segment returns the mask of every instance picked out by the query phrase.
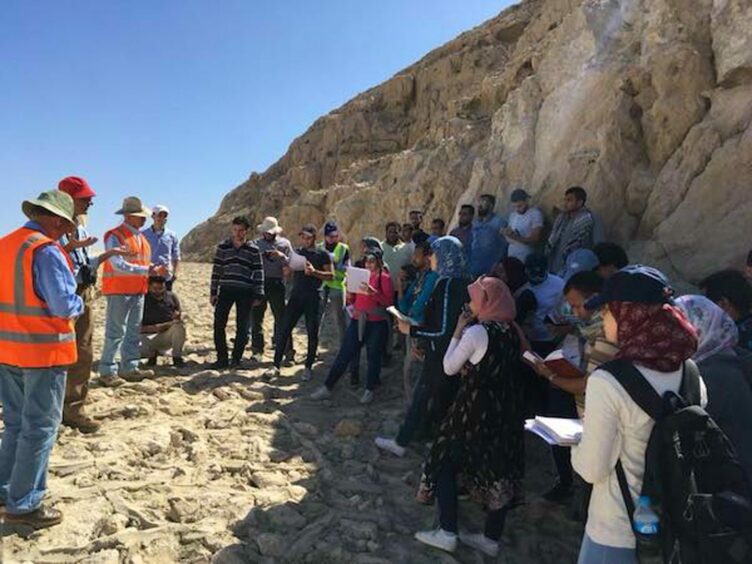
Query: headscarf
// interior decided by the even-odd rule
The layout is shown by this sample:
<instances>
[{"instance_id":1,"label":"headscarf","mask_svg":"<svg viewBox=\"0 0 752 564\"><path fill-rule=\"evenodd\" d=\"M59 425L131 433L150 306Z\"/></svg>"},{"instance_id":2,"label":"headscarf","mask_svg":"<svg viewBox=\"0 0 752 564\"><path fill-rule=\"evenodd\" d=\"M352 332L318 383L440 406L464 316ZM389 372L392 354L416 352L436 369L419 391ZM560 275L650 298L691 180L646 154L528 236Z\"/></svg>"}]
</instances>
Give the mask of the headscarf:
<instances>
[{"instance_id":1,"label":"headscarf","mask_svg":"<svg viewBox=\"0 0 752 564\"><path fill-rule=\"evenodd\" d=\"M506 277L506 283L512 293L516 292L521 287L527 282L527 277L525 273L525 266L523 262L514 257L506 257L501 261Z\"/></svg>"},{"instance_id":2,"label":"headscarf","mask_svg":"<svg viewBox=\"0 0 752 564\"><path fill-rule=\"evenodd\" d=\"M515 301L507 285L500 279L486 276L480 278L468 286L468 293L476 311L478 311L477 318L479 322L496 321L509 323L516 318L516 308Z\"/></svg>"},{"instance_id":3,"label":"headscarf","mask_svg":"<svg viewBox=\"0 0 752 564\"><path fill-rule=\"evenodd\" d=\"M440 278L469 278L469 274L465 254L463 251L462 243L455 237L451 236L443 236L432 243L431 247L437 259L437 272Z\"/></svg>"},{"instance_id":4,"label":"headscarf","mask_svg":"<svg viewBox=\"0 0 752 564\"><path fill-rule=\"evenodd\" d=\"M618 323L618 344L620 348L617 358L622 358L661 372L672 372L678 370L686 360L691 358L697 350L698 341L696 331L678 308L669 304L630 302L609 302L608 307Z\"/></svg>"},{"instance_id":5,"label":"headscarf","mask_svg":"<svg viewBox=\"0 0 752 564\"><path fill-rule=\"evenodd\" d=\"M562 273L562 277L566 282L574 275L580 272L591 271L598 267L600 263L598 257L592 250L586 249L578 249L570 254L566 260L566 265L564 270Z\"/></svg>"},{"instance_id":6,"label":"headscarf","mask_svg":"<svg viewBox=\"0 0 752 564\"><path fill-rule=\"evenodd\" d=\"M363 237L362 242L367 250L377 250L383 252L383 248L381 242L377 238L369 236L365 236L367 237Z\"/></svg>"},{"instance_id":7,"label":"headscarf","mask_svg":"<svg viewBox=\"0 0 752 564\"><path fill-rule=\"evenodd\" d=\"M536 286L545 282L548 277L548 262L544 255L537 253L532 253L526 257L525 264L525 273L531 285Z\"/></svg>"},{"instance_id":8,"label":"headscarf","mask_svg":"<svg viewBox=\"0 0 752 564\"><path fill-rule=\"evenodd\" d=\"M695 328L698 334L698 350L692 358L695 362L700 362L736 345L738 341L738 330L736 324L730 316L716 304L704 296L696 295L688 295L676 299L676 305L685 314L689 321Z\"/></svg>"}]
</instances>

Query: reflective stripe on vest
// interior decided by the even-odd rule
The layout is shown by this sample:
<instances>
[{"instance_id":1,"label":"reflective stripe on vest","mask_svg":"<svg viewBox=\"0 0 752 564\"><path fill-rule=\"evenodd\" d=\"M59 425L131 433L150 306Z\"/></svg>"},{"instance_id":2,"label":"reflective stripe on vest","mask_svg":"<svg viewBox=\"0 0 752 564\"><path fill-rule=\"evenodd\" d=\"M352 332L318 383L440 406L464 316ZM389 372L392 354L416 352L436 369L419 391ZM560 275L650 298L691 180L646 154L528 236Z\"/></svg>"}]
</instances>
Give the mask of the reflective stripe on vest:
<instances>
[{"instance_id":1,"label":"reflective stripe on vest","mask_svg":"<svg viewBox=\"0 0 752 564\"><path fill-rule=\"evenodd\" d=\"M40 248L47 245L60 245L42 233L28 228L22 228L0 239L0 267L6 272L12 269L12 275L0 282L0 363L25 368L46 368L74 364L77 358L76 339L73 320L54 316L45 303L35 293L33 283L33 254ZM73 266L69 256L60 247L60 251L67 261L72 274Z\"/></svg>"},{"instance_id":2,"label":"reflective stripe on vest","mask_svg":"<svg viewBox=\"0 0 752 564\"><path fill-rule=\"evenodd\" d=\"M106 295L131 295L146 294L148 287L148 273L136 273L117 270L112 264L111 260L105 261L102 278L102 293ZM122 225L109 231L105 235L105 242L112 236L116 237L121 246L125 246L137 256L133 259L128 259L134 264L148 267L151 260L151 248L145 237L140 232L132 233L126 226Z\"/></svg>"}]
</instances>

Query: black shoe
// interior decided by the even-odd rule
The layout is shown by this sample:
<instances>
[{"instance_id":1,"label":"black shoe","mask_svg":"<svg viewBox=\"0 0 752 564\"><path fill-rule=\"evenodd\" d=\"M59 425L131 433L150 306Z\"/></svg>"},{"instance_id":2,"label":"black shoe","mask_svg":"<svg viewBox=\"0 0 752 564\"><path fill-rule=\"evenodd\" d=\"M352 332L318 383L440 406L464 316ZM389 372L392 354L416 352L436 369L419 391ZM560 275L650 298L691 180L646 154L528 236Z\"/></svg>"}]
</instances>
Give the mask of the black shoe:
<instances>
[{"instance_id":1,"label":"black shoe","mask_svg":"<svg viewBox=\"0 0 752 564\"><path fill-rule=\"evenodd\" d=\"M555 485L547 492L542 497L549 502L561 504L567 503L571 498L573 494L573 484L567 484L557 481Z\"/></svg>"},{"instance_id":2,"label":"black shoe","mask_svg":"<svg viewBox=\"0 0 752 564\"><path fill-rule=\"evenodd\" d=\"M145 364L148 367L155 367L157 364L157 355L153 355L155 356L150 357Z\"/></svg>"},{"instance_id":3,"label":"black shoe","mask_svg":"<svg viewBox=\"0 0 752 564\"><path fill-rule=\"evenodd\" d=\"M360 386L360 376L356 374L350 374L350 385L354 388L359 388Z\"/></svg>"},{"instance_id":4,"label":"black shoe","mask_svg":"<svg viewBox=\"0 0 752 564\"><path fill-rule=\"evenodd\" d=\"M216 370L220 370L228 368L229 364L227 360L217 360L217 361L211 364L209 368Z\"/></svg>"},{"instance_id":5,"label":"black shoe","mask_svg":"<svg viewBox=\"0 0 752 564\"><path fill-rule=\"evenodd\" d=\"M183 358L181 357L173 357L173 366L177 368L181 368L185 366L186 364Z\"/></svg>"},{"instance_id":6,"label":"black shoe","mask_svg":"<svg viewBox=\"0 0 752 564\"><path fill-rule=\"evenodd\" d=\"M22 525L31 527L36 530L54 526L62 522L63 516L61 512L43 505L32 512L18 515L5 513L5 522L9 525Z\"/></svg>"},{"instance_id":7,"label":"black shoe","mask_svg":"<svg viewBox=\"0 0 752 564\"><path fill-rule=\"evenodd\" d=\"M240 368L241 366L242 360L238 360L232 359L229 364L229 368L234 368L232 369Z\"/></svg>"}]
</instances>

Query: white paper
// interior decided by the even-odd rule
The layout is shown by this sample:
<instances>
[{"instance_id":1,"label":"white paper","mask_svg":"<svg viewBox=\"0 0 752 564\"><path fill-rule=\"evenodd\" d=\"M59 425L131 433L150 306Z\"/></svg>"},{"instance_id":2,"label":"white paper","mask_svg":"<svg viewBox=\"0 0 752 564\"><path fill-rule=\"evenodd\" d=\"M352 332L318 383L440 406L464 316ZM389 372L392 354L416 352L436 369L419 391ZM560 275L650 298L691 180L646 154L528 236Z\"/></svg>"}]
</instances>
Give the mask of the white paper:
<instances>
[{"instance_id":1,"label":"white paper","mask_svg":"<svg viewBox=\"0 0 752 564\"><path fill-rule=\"evenodd\" d=\"M397 319L398 321L402 321L414 326L419 325L417 321L404 314L398 310L395 306L390 306L386 308L386 311Z\"/></svg>"},{"instance_id":2,"label":"white paper","mask_svg":"<svg viewBox=\"0 0 752 564\"><path fill-rule=\"evenodd\" d=\"M288 265L292 270L297 271L304 271L307 260L304 256L297 253L293 249L290 255Z\"/></svg>"},{"instance_id":3,"label":"white paper","mask_svg":"<svg viewBox=\"0 0 752 564\"><path fill-rule=\"evenodd\" d=\"M581 438L583 428L581 419L573 419L549 417L537 417L534 419L525 420L525 429L537 435L545 440L548 444L555 444L563 446L570 446L578 444Z\"/></svg>"},{"instance_id":4,"label":"white paper","mask_svg":"<svg viewBox=\"0 0 752 564\"><path fill-rule=\"evenodd\" d=\"M522 356L523 356L523 359L530 363L534 365L540 362L543 362L543 360L540 356L535 353L531 351L525 351Z\"/></svg>"},{"instance_id":5,"label":"white paper","mask_svg":"<svg viewBox=\"0 0 752 564\"><path fill-rule=\"evenodd\" d=\"M349 293L364 294L368 293L363 288L363 284L369 284L371 272L367 269L349 266L346 270L346 280L347 290Z\"/></svg>"}]
</instances>

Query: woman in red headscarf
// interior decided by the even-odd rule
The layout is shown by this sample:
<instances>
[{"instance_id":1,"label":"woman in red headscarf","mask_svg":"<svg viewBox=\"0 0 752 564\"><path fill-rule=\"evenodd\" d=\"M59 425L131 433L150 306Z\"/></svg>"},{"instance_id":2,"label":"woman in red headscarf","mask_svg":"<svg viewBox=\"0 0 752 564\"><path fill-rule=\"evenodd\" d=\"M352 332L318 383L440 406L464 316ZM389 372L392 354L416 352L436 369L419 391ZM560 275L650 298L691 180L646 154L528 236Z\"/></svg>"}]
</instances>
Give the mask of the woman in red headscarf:
<instances>
[{"instance_id":1,"label":"woman in red headscarf","mask_svg":"<svg viewBox=\"0 0 752 564\"><path fill-rule=\"evenodd\" d=\"M446 374L460 379L459 390L442 424L425 463L417 499L424 502L438 501L440 529L416 533L416 539L424 543L450 552L456 549L458 539L457 518L457 478L460 474L475 499L483 503L488 511L485 532L478 534L459 535L459 540L488 555L495 556L499 549L499 543L508 509L521 501L524 466L524 431L522 367L520 357L522 333L515 323L516 309L514 299L505 283L497 278L485 277L468 286L469 307L460 318L443 361Z\"/></svg>"},{"instance_id":2,"label":"woman in red headscarf","mask_svg":"<svg viewBox=\"0 0 752 564\"><path fill-rule=\"evenodd\" d=\"M606 365L592 373L587 382L584 426L581 443L572 449L572 462L575 470L587 482L593 485L585 531L578 562L584 564L607 562L617 564L636 563L636 543L615 470L617 461L621 461L630 492L634 495L641 491L645 468L645 452L654 423L653 419L637 405ZM616 356L632 365L660 397L669 392L679 393L683 378L683 368L697 350L697 334L681 311L673 304L666 281L645 267L636 267L629 271L621 271L608 280L599 296L588 304L594 307L605 305L604 330L607 340L618 345L620 349ZM706 402L705 386L700 380L702 403Z\"/></svg>"}]
</instances>

